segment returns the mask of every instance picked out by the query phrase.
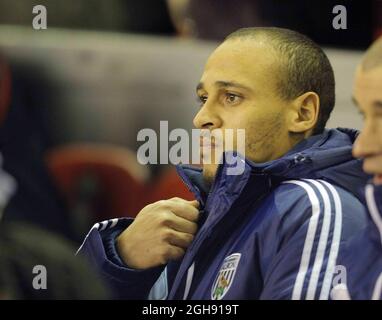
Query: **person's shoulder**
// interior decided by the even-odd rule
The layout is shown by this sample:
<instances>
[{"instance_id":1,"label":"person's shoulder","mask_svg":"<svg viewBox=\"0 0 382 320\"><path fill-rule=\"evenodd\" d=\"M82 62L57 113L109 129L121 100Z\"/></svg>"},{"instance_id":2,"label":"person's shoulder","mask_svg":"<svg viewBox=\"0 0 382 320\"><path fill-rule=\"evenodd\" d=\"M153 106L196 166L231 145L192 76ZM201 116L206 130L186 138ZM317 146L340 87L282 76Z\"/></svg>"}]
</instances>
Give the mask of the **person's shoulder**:
<instances>
[{"instance_id":1,"label":"person's shoulder","mask_svg":"<svg viewBox=\"0 0 382 320\"><path fill-rule=\"evenodd\" d=\"M317 210L324 206L324 201L329 197L329 193L322 181L310 179L295 179L293 180L287 180L276 186L268 198L269 202L273 205L272 211L275 212L279 215L289 214L291 212L299 212L301 213L307 211L311 213L312 209Z\"/></svg>"},{"instance_id":2,"label":"person's shoulder","mask_svg":"<svg viewBox=\"0 0 382 320\"><path fill-rule=\"evenodd\" d=\"M276 215L280 217L290 217L294 219L297 217L309 218L316 215L318 216L327 214L332 217L337 216L339 220L346 219L347 222L352 221L354 225L364 225L366 220L366 207L359 201L355 195L339 186L321 179L297 179L295 180L287 180L278 185L266 199L267 205L271 207L271 211Z\"/></svg>"},{"instance_id":3,"label":"person's shoulder","mask_svg":"<svg viewBox=\"0 0 382 320\"><path fill-rule=\"evenodd\" d=\"M379 242L374 240L371 235L374 231L374 226L369 225L362 232L354 236L346 244L345 250L340 255L338 259L338 265L343 267L346 272L346 286L351 299L382 299L382 248Z\"/></svg>"},{"instance_id":4,"label":"person's shoulder","mask_svg":"<svg viewBox=\"0 0 382 320\"><path fill-rule=\"evenodd\" d=\"M322 179L296 179L294 180L287 180L278 185L274 190L273 197L277 200L282 200L286 199L293 203L301 202L301 200L306 200L306 203L311 205L320 204L325 204L331 207L338 208L350 203L353 207L355 204L357 209L365 210L364 206L353 193L337 185Z\"/></svg>"}]
</instances>

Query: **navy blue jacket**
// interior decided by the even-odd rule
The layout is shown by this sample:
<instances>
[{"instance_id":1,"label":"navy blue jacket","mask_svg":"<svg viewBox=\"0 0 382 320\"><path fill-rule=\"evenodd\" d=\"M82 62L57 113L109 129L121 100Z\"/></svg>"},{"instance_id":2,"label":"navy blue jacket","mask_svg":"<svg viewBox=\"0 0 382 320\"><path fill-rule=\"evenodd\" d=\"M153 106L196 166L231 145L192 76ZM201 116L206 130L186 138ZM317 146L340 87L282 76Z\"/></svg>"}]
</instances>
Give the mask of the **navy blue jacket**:
<instances>
[{"instance_id":1,"label":"navy blue jacket","mask_svg":"<svg viewBox=\"0 0 382 320\"><path fill-rule=\"evenodd\" d=\"M303 141L280 159L261 164L256 164L246 159L241 159L245 164L245 171L240 175L228 175L227 170L233 161L226 158L237 155L230 152L224 153L223 162L219 167L213 185L209 191L203 186L200 170L185 165L178 168L179 174L201 204L201 216L199 229L192 243L181 260L171 262L166 265L146 270L134 270L123 264L116 250L115 239L133 220L129 219L115 219L96 224L89 233L79 251L88 256L92 263L98 267L118 297L129 299L328 299L332 285L332 279L338 254L342 250L344 242L363 228L366 220L365 208L354 194L357 189L364 185L369 177L363 173L361 161L352 158L351 151L357 132L344 129L332 129Z\"/></svg>"},{"instance_id":2,"label":"navy blue jacket","mask_svg":"<svg viewBox=\"0 0 382 320\"><path fill-rule=\"evenodd\" d=\"M369 212L368 221L367 226L364 231L353 238L349 242L338 260L338 264L344 266L346 271L346 276L345 283L339 282L332 292L333 299L382 300L382 186L375 186L370 183L366 185L364 196Z\"/></svg>"}]
</instances>

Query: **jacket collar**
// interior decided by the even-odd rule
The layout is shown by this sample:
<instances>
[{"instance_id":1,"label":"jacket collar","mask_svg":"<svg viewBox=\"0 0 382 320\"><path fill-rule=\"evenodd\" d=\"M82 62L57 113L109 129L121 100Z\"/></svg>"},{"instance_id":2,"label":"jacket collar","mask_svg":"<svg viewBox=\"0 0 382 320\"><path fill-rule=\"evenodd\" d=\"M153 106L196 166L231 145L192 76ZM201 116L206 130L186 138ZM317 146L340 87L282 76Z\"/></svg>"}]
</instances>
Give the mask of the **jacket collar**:
<instances>
[{"instance_id":1,"label":"jacket collar","mask_svg":"<svg viewBox=\"0 0 382 320\"><path fill-rule=\"evenodd\" d=\"M254 180L254 178L261 178L262 182L267 184L278 183L283 180L287 179L286 175L291 169L302 164L306 165L310 163L310 159L299 151L309 148L326 137L327 133L322 135L314 136L301 142L281 158L264 163L257 164L234 151L228 151L223 154L222 163L218 165L216 175L212 186L209 188L203 179L202 168L189 165L180 165L176 166L178 174L186 185L203 207L206 205L208 199L217 192L224 193L226 197L238 196L243 190L249 180ZM235 175L229 174L229 170L233 168L239 162L245 167L241 174ZM264 179L265 176L273 177L269 182Z\"/></svg>"},{"instance_id":2,"label":"jacket collar","mask_svg":"<svg viewBox=\"0 0 382 320\"><path fill-rule=\"evenodd\" d=\"M208 200L216 193L224 193L227 198L234 199L241 193L249 181L257 181L262 184L266 184L270 187L278 184L285 180L307 178L329 180L358 196L359 188L367 182L368 176L363 173L361 160L352 159L352 144L359 132L349 129L331 129L302 141L282 157L278 159L263 163L255 163L235 152L229 151L223 154L222 162L218 167L212 187L208 188L203 181L202 169L186 165L177 166L178 172L184 182L204 208ZM229 175L227 171L236 165L232 158L242 162L244 169L243 173L239 175ZM260 181L259 177L266 177L270 178Z\"/></svg>"}]
</instances>

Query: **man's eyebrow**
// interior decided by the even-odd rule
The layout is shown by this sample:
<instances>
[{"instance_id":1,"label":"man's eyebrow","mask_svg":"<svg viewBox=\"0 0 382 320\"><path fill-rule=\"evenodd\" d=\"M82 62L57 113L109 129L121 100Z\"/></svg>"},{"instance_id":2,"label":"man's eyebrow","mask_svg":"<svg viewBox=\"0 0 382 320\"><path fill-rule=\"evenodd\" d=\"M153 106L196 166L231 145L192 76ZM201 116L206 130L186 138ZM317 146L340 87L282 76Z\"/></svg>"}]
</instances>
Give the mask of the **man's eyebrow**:
<instances>
[{"instance_id":1,"label":"man's eyebrow","mask_svg":"<svg viewBox=\"0 0 382 320\"><path fill-rule=\"evenodd\" d=\"M216 81L215 84L216 86L225 88L228 87L233 87L243 89L252 92L252 89L246 86L236 82L232 81ZM197 85L196 90L197 91L204 88L204 84L201 82Z\"/></svg>"},{"instance_id":2,"label":"man's eyebrow","mask_svg":"<svg viewBox=\"0 0 382 320\"><path fill-rule=\"evenodd\" d=\"M249 91L252 91L252 89L246 86L236 82L226 81L218 81L214 84L220 87L234 87L242 89Z\"/></svg>"}]
</instances>

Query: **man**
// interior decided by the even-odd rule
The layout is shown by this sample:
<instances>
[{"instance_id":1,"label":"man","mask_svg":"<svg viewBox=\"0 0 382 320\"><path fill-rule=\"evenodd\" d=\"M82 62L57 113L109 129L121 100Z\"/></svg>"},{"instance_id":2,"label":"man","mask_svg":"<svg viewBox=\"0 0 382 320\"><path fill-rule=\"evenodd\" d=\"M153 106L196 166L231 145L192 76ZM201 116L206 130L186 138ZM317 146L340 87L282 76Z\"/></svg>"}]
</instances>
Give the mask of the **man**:
<instances>
[{"instance_id":1,"label":"man","mask_svg":"<svg viewBox=\"0 0 382 320\"><path fill-rule=\"evenodd\" d=\"M187 201L178 198L156 202L142 209L135 220L124 219L105 221L95 226L88 235L79 252L86 254L99 269L119 298L138 299L328 299L338 252L342 250L342 243L364 226L364 208L352 192L368 179L361 169L361 162L352 158L351 149L356 133L350 130L323 130L334 105L334 75L327 57L319 47L303 35L289 30L274 28L250 28L240 30L230 35L210 56L196 90L202 105L194 120L196 128L210 130L245 129L245 160L232 151L225 149L222 165L204 163L202 170L180 165L178 170L185 183L195 195L197 201ZM228 175L232 156L238 156L245 166L241 175ZM223 141L214 141L211 148L223 145Z\"/></svg>"},{"instance_id":2,"label":"man","mask_svg":"<svg viewBox=\"0 0 382 320\"><path fill-rule=\"evenodd\" d=\"M333 290L333 297L337 299L372 299L377 300L382 299L382 176L382 88L382 37L369 48L357 69L355 77L353 99L365 119L363 130L356 141L353 151L355 157L363 158L364 162L363 167L367 173L374 175L374 179L367 184L364 193L364 198L369 210L369 220L367 228L363 233L351 240L348 249L338 261L346 267L347 275L347 285L341 284Z\"/></svg>"}]
</instances>

